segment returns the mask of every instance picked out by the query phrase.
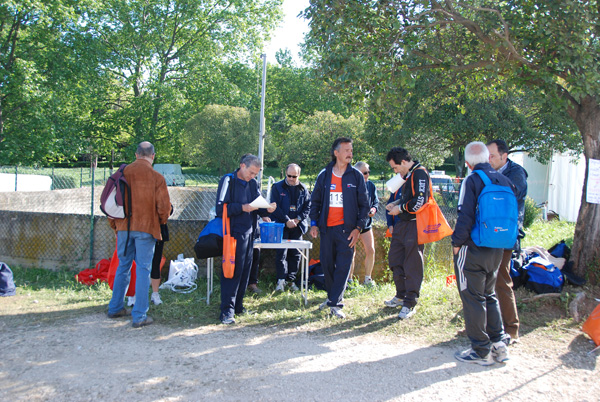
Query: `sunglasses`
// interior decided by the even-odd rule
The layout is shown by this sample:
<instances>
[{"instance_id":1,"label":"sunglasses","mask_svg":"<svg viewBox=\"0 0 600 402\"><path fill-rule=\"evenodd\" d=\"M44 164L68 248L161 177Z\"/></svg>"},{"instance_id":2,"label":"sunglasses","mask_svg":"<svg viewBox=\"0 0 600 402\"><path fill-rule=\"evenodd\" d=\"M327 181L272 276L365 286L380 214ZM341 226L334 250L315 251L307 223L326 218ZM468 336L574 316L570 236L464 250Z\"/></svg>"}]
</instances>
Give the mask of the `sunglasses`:
<instances>
[{"instance_id":1,"label":"sunglasses","mask_svg":"<svg viewBox=\"0 0 600 402\"><path fill-rule=\"evenodd\" d=\"M295 175L289 175L288 173L287 177L290 178L296 178L299 176Z\"/></svg>"},{"instance_id":2,"label":"sunglasses","mask_svg":"<svg viewBox=\"0 0 600 402\"><path fill-rule=\"evenodd\" d=\"M370 171L367 171L362 173L364 174L362 175L366 176L370 174Z\"/></svg>"}]
</instances>

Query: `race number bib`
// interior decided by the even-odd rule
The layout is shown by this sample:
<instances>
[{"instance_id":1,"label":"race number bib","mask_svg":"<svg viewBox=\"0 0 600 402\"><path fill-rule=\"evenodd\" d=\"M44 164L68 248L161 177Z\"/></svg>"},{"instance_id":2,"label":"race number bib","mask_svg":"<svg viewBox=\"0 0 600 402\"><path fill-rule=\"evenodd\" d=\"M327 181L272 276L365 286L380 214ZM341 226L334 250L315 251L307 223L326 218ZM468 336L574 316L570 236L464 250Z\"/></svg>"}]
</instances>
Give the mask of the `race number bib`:
<instances>
[{"instance_id":1,"label":"race number bib","mask_svg":"<svg viewBox=\"0 0 600 402\"><path fill-rule=\"evenodd\" d=\"M329 206L335 208L342 208L343 206L343 194L340 192L330 192L330 201Z\"/></svg>"}]
</instances>

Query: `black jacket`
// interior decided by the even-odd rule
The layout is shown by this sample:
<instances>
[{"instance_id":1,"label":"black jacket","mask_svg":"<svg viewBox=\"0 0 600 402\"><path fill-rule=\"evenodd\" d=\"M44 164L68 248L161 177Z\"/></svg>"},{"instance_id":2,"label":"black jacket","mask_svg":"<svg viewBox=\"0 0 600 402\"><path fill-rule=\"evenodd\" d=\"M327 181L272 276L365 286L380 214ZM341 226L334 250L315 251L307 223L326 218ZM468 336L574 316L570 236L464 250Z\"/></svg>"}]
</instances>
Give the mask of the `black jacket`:
<instances>
[{"instance_id":1,"label":"black jacket","mask_svg":"<svg viewBox=\"0 0 600 402\"><path fill-rule=\"evenodd\" d=\"M285 179L274 184L271 190L271 201L277 203L277 209L271 214L271 218L276 222L285 224L288 220L295 219L299 219L298 227L304 235L307 230L307 225L306 220L308 216L310 208L310 197L309 192L304 184L300 183L296 186L289 186Z\"/></svg>"},{"instance_id":2,"label":"black jacket","mask_svg":"<svg viewBox=\"0 0 600 402\"><path fill-rule=\"evenodd\" d=\"M398 204L402 213L396 217L403 221L408 221L416 219L415 213L428 201L430 192L430 177L428 172L421 165L418 161L415 161L405 178L406 182L400 189L400 193L401 193ZM415 186L414 193L413 192L413 186Z\"/></svg>"},{"instance_id":3,"label":"black jacket","mask_svg":"<svg viewBox=\"0 0 600 402\"><path fill-rule=\"evenodd\" d=\"M516 195L519 215L518 218L519 228L523 228L524 214L524 205L527 192L527 179L528 175L525 169L521 166L507 158L506 168L502 172L502 174L509 178L516 189Z\"/></svg>"},{"instance_id":4,"label":"black jacket","mask_svg":"<svg viewBox=\"0 0 600 402\"><path fill-rule=\"evenodd\" d=\"M480 194L485 186L478 174L472 172L466 177L461 186L458 204L458 216L454 231L451 238L453 247L460 247L464 245L471 246L475 246L471 239L471 232L476 219L477 202ZM482 170L490 179L492 184L496 184L509 187L516 193L516 188L507 177L493 169L489 163L483 163L475 165L474 170Z\"/></svg>"},{"instance_id":5,"label":"black jacket","mask_svg":"<svg viewBox=\"0 0 600 402\"><path fill-rule=\"evenodd\" d=\"M369 204L369 210L367 213L367 220L366 224L364 228L372 228L372 217L369 217L368 214L371 208L375 208L376 212L379 208L379 201L375 184L371 180L366 181L366 186L368 194Z\"/></svg>"},{"instance_id":6,"label":"black jacket","mask_svg":"<svg viewBox=\"0 0 600 402\"><path fill-rule=\"evenodd\" d=\"M343 212L344 220L344 230L349 232L356 228L360 230L365 228L370 207L365 183L363 174L357 169L348 165L342 177ZM331 161L318 175L311 197L311 203L309 216L311 220L311 226L318 226L321 231L325 230L327 226L327 220L329 209L329 197L331 182L332 172L335 162Z\"/></svg>"}]
</instances>

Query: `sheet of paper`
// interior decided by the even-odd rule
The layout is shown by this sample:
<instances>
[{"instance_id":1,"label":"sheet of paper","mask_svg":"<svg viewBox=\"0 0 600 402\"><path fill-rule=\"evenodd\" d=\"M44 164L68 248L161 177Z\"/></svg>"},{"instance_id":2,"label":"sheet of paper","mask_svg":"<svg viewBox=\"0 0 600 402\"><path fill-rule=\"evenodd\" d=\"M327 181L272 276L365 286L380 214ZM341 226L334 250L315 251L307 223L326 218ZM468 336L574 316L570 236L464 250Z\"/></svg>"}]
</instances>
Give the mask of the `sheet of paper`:
<instances>
[{"instance_id":1,"label":"sheet of paper","mask_svg":"<svg viewBox=\"0 0 600 402\"><path fill-rule=\"evenodd\" d=\"M600 160L593 159L589 159L587 188L586 201L589 203L600 204Z\"/></svg>"},{"instance_id":2,"label":"sheet of paper","mask_svg":"<svg viewBox=\"0 0 600 402\"><path fill-rule=\"evenodd\" d=\"M267 201L263 196L259 196L253 201L249 204L253 207L260 208L270 208L270 204Z\"/></svg>"}]
</instances>

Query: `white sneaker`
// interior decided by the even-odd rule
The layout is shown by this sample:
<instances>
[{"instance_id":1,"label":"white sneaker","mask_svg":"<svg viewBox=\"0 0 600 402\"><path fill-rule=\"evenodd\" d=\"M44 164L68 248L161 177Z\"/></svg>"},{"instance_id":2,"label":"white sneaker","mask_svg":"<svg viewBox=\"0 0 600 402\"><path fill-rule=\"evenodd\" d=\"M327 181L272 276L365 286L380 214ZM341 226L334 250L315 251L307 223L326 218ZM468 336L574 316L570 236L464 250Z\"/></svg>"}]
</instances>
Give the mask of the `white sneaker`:
<instances>
[{"instance_id":1,"label":"white sneaker","mask_svg":"<svg viewBox=\"0 0 600 402\"><path fill-rule=\"evenodd\" d=\"M285 279L279 279L276 286L275 291L284 291L286 282Z\"/></svg>"},{"instance_id":2,"label":"white sneaker","mask_svg":"<svg viewBox=\"0 0 600 402\"><path fill-rule=\"evenodd\" d=\"M128 299L127 306L133 306L135 303L135 296L129 296Z\"/></svg>"},{"instance_id":3,"label":"white sneaker","mask_svg":"<svg viewBox=\"0 0 600 402\"><path fill-rule=\"evenodd\" d=\"M154 305L158 305L162 304L162 301L158 292L153 292L151 296L151 301Z\"/></svg>"},{"instance_id":4,"label":"white sneaker","mask_svg":"<svg viewBox=\"0 0 600 402\"><path fill-rule=\"evenodd\" d=\"M375 281L370 277L365 277L365 279L363 283L363 286L366 286L371 287L376 285Z\"/></svg>"},{"instance_id":5,"label":"white sneaker","mask_svg":"<svg viewBox=\"0 0 600 402\"><path fill-rule=\"evenodd\" d=\"M330 310L332 316L338 318L343 319L347 317L340 307L331 307Z\"/></svg>"},{"instance_id":6,"label":"white sneaker","mask_svg":"<svg viewBox=\"0 0 600 402\"><path fill-rule=\"evenodd\" d=\"M290 286L290 290L294 292L295 292L299 290L300 290L298 286L293 282L292 282Z\"/></svg>"},{"instance_id":7,"label":"white sneaker","mask_svg":"<svg viewBox=\"0 0 600 402\"><path fill-rule=\"evenodd\" d=\"M323 310L328 307L328 304L326 304L330 301L327 299L322 303L320 304L318 309L321 310Z\"/></svg>"},{"instance_id":8,"label":"white sneaker","mask_svg":"<svg viewBox=\"0 0 600 402\"><path fill-rule=\"evenodd\" d=\"M403 305L403 299L397 298L395 295L391 300L385 301L384 300L384 304L386 307L395 308Z\"/></svg>"},{"instance_id":9,"label":"white sneaker","mask_svg":"<svg viewBox=\"0 0 600 402\"><path fill-rule=\"evenodd\" d=\"M483 366L487 366L495 364L490 352L486 357L481 357L473 350L470 348L462 352L455 353L455 358L462 362L482 365Z\"/></svg>"},{"instance_id":10,"label":"white sneaker","mask_svg":"<svg viewBox=\"0 0 600 402\"><path fill-rule=\"evenodd\" d=\"M492 344L491 350L491 354L494 360L499 363L503 363L510 359L509 358L508 349L506 345L503 341L499 341Z\"/></svg>"},{"instance_id":11,"label":"white sneaker","mask_svg":"<svg viewBox=\"0 0 600 402\"><path fill-rule=\"evenodd\" d=\"M407 319L413 316L416 312L416 307L411 308L404 306L403 306L400 311L398 315L398 318L401 320Z\"/></svg>"}]
</instances>

